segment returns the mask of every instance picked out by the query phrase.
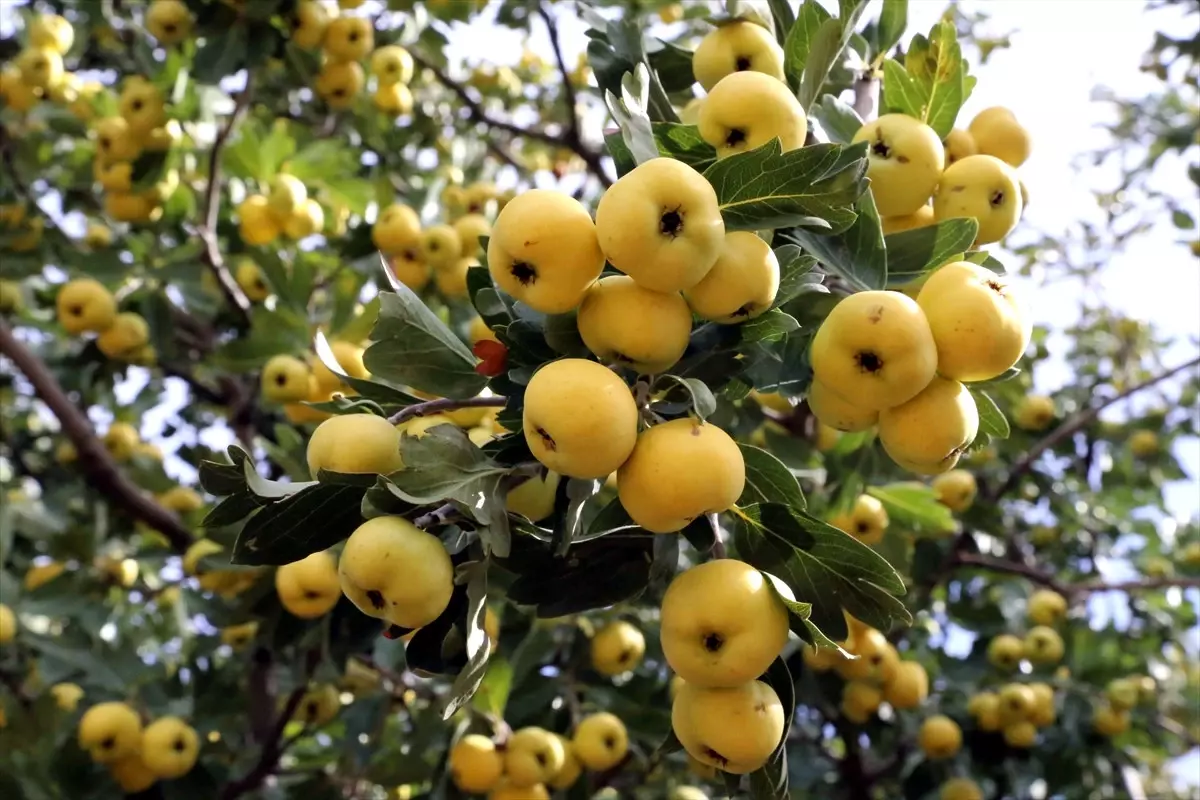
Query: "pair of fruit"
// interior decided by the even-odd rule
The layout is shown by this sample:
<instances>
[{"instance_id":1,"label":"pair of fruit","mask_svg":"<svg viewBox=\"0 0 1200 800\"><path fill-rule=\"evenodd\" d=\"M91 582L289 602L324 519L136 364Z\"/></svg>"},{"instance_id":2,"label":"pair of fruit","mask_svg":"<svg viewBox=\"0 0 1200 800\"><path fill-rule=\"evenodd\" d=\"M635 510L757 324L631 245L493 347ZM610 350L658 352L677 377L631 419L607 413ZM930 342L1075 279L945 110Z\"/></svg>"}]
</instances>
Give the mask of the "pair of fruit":
<instances>
[{"instance_id":1,"label":"pair of fruit","mask_svg":"<svg viewBox=\"0 0 1200 800\"><path fill-rule=\"evenodd\" d=\"M392 116L397 116L410 113L413 107L413 95L408 85L411 81L414 73L414 61L410 53L401 46L392 44L375 49L371 56L370 63L371 73L375 76L377 85L372 101L379 111Z\"/></svg>"},{"instance_id":2,"label":"pair of fruit","mask_svg":"<svg viewBox=\"0 0 1200 800\"><path fill-rule=\"evenodd\" d=\"M79 278L66 282L56 295L56 314L60 325L70 334L97 333L96 343L101 352L110 358L135 363L153 363L155 350L149 343L149 326L142 316L133 312L118 312L115 298L102 283L90 278Z\"/></svg>"},{"instance_id":3,"label":"pair of fruit","mask_svg":"<svg viewBox=\"0 0 1200 800\"><path fill-rule=\"evenodd\" d=\"M77 736L80 747L87 752L96 763L108 766L111 774L125 792L132 793L144 791L158 781L179 778L191 771L199 755L199 738L194 729L177 717L163 717L144 727L140 715L126 703L106 702L90 707L79 720Z\"/></svg>"},{"instance_id":4,"label":"pair of fruit","mask_svg":"<svg viewBox=\"0 0 1200 800\"><path fill-rule=\"evenodd\" d=\"M570 357L543 365L529 382L524 398L523 433L534 457L553 472L573 478L602 479L616 471L619 499L635 523L655 533L677 532L699 516L728 510L740 497L745 484L745 467L740 449L728 434L713 424L689 418L660 423L638 434L639 412L631 390L614 371L596 362ZM673 475L671 482L663 483L663 475Z\"/></svg>"},{"instance_id":5,"label":"pair of fruit","mask_svg":"<svg viewBox=\"0 0 1200 800\"><path fill-rule=\"evenodd\" d=\"M1036 740L1038 730L1053 724L1057 718L1054 689L1048 684L1039 682L1030 684L1009 683L996 692L985 691L972 696L969 701L967 710L981 730L989 732L1001 731L1008 746L1025 749L1032 747Z\"/></svg>"},{"instance_id":6,"label":"pair of fruit","mask_svg":"<svg viewBox=\"0 0 1200 800\"><path fill-rule=\"evenodd\" d=\"M780 744L786 714L773 687L759 679L779 655L789 635L789 613L780 595L794 601L789 588L744 562L720 558L694 567L675 577L663 598L660 633L664 656L679 680L672 707L672 723L676 736L693 759L732 774L745 774L760 768Z\"/></svg>"},{"instance_id":7,"label":"pair of fruit","mask_svg":"<svg viewBox=\"0 0 1200 800\"><path fill-rule=\"evenodd\" d=\"M70 22L58 14L39 14L32 17L29 21L27 46L15 56L12 64L21 83L34 97L51 91L61 83L65 74L63 57L70 49L74 41L74 31Z\"/></svg>"},{"instance_id":8,"label":"pair of fruit","mask_svg":"<svg viewBox=\"0 0 1200 800\"><path fill-rule=\"evenodd\" d=\"M808 401L819 421L841 431L858 431L877 425L884 449L897 464L917 474L939 474L952 469L978 433L979 417L975 401L963 382L985 381L1000 375L1019 360L1029 342L1031 327L1006 279L970 262L954 262L937 269L926 281L915 301L899 291L869 291L854 293L839 302L819 327L810 351L814 375Z\"/></svg>"},{"instance_id":9,"label":"pair of fruit","mask_svg":"<svg viewBox=\"0 0 1200 800\"><path fill-rule=\"evenodd\" d=\"M1023 658L1036 665L1053 665L1061 661L1065 647L1062 637L1050 626L1038 625L1030 629L1023 639L1012 634L1002 634L995 637L989 642L987 653L990 662L1000 670L1013 671L1018 667Z\"/></svg>"}]
</instances>

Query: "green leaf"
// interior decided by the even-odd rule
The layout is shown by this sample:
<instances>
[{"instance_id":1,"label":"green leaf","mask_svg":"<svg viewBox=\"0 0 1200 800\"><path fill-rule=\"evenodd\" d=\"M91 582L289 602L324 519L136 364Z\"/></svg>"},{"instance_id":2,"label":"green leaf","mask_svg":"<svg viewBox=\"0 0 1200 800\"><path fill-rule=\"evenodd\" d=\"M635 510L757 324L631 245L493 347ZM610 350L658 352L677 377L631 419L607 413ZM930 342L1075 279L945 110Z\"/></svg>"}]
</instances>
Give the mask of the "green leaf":
<instances>
[{"instance_id":1,"label":"green leaf","mask_svg":"<svg viewBox=\"0 0 1200 800\"><path fill-rule=\"evenodd\" d=\"M789 238L797 242L808 252L816 257L829 271L839 275L857 289L862 290L884 289L887 284L888 268L888 255L884 246L881 225L872 195L867 193L860 196L857 203L858 216L851 227L842 234L828 235L800 228L789 233Z\"/></svg>"},{"instance_id":2,"label":"green leaf","mask_svg":"<svg viewBox=\"0 0 1200 800\"><path fill-rule=\"evenodd\" d=\"M951 132L959 111L970 95L975 80L967 74L967 63L963 60L955 25L952 21L940 21L933 26L928 37L916 34L910 43L903 65L889 57L884 63L884 76L881 97L881 111L885 113L905 113L926 123L943 139Z\"/></svg>"},{"instance_id":3,"label":"green leaf","mask_svg":"<svg viewBox=\"0 0 1200 800\"><path fill-rule=\"evenodd\" d=\"M795 715L796 697L795 682L783 657L777 657L761 679L774 689L785 711L785 727L780 741L764 766L751 773L749 778L750 796L757 800L789 800L789 779L787 761L787 749L788 735Z\"/></svg>"},{"instance_id":4,"label":"green leaf","mask_svg":"<svg viewBox=\"0 0 1200 800\"><path fill-rule=\"evenodd\" d=\"M818 261L814 257L803 253L799 247L793 244L784 244L774 250L780 269L780 281L773 307L778 308L808 291L828 291L821 285L822 274L814 271Z\"/></svg>"},{"instance_id":5,"label":"green leaf","mask_svg":"<svg viewBox=\"0 0 1200 800\"><path fill-rule=\"evenodd\" d=\"M208 360L209 366L234 372L247 372L262 367L269 358L282 353L302 353L307 349L309 337L308 323L291 309L270 310L256 306L251 312L250 335L236 337L220 346Z\"/></svg>"},{"instance_id":6,"label":"green leaf","mask_svg":"<svg viewBox=\"0 0 1200 800\"><path fill-rule=\"evenodd\" d=\"M327 549L348 537L363 522L359 506L367 487L325 483L318 483L265 507L249 519L238 536L231 557L232 563L251 566L280 565L300 560L315 552Z\"/></svg>"},{"instance_id":7,"label":"green leaf","mask_svg":"<svg viewBox=\"0 0 1200 800\"><path fill-rule=\"evenodd\" d=\"M623 602L640 594L648 584L652 559L653 535L637 537L609 536L573 544L569 558L556 558L545 545L526 536L515 540L511 557L500 564L518 575L509 589L508 598L516 604L537 606L537 617L546 618L582 612Z\"/></svg>"},{"instance_id":8,"label":"green leaf","mask_svg":"<svg viewBox=\"0 0 1200 800\"><path fill-rule=\"evenodd\" d=\"M483 680L487 669L491 646L489 638L483 627L486 612L487 590L487 564L482 561L461 566L459 570L467 575L466 593L468 602L465 631L467 662L452 683L443 713L443 720L448 720L472 698Z\"/></svg>"},{"instance_id":9,"label":"green leaf","mask_svg":"<svg viewBox=\"0 0 1200 800\"><path fill-rule=\"evenodd\" d=\"M778 341L792 331L799 329L800 325L794 317L777 308L769 311L747 322L741 324L739 328L744 342L765 341Z\"/></svg>"},{"instance_id":10,"label":"green leaf","mask_svg":"<svg viewBox=\"0 0 1200 800\"><path fill-rule=\"evenodd\" d=\"M745 20L764 28L775 36L774 18L768 0L725 0L725 9L730 18Z\"/></svg>"},{"instance_id":11,"label":"green leaf","mask_svg":"<svg viewBox=\"0 0 1200 800\"><path fill-rule=\"evenodd\" d=\"M813 107L812 114L820 123L831 142L844 143L850 143L855 135L864 123L854 108L834 95L828 93L823 95L820 102Z\"/></svg>"},{"instance_id":12,"label":"green leaf","mask_svg":"<svg viewBox=\"0 0 1200 800\"><path fill-rule=\"evenodd\" d=\"M727 230L756 230L812 224L811 217L829 223L831 232L841 232L850 227L856 218L854 203L866 191L866 144L852 145L818 144L782 153L778 138L761 147L720 160L706 170L704 175L714 187Z\"/></svg>"},{"instance_id":13,"label":"green leaf","mask_svg":"<svg viewBox=\"0 0 1200 800\"><path fill-rule=\"evenodd\" d=\"M799 601L812 603L812 621L829 638L839 640L846 637L846 625L842 609L886 632L895 621L910 622L911 618L904 604L896 598L905 592L904 582L888 562L868 547L841 531L804 513L779 504L770 503L744 507L735 516L733 541L739 557L756 567L784 580Z\"/></svg>"},{"instance_id":14,"label":"green leaf","mask_svg":"<svg viewBox=\"0 0 1200 800\"><path fill-rule=\"evenodd\" d=\"M839 5L840 19L825 19L817 29L810 43L797 96L803 108L808 111L819 96L826 80L833 68L839 61L867 4L867 0L843 0ZM806 4L814 1L806 0Z\"/></svg>"},{"instance_id":15,"label":"green leaf","mask_svg":"<svg viewBox=\"0 0 1200 800\"><path fill-rule=\"evenodd\" d=\"M930 485L913 481L866 487L866 492L880 501L887 512L890 526L897 526L908 529L917 528L941 533L952 532L956 526L951 510L938 501Z\"/></svg>"},{"instance_id":16,"label":"green leaf","mask_svg":"<svg viewBox=\"0 0 1200 800\"><path fill-rule=\"evenodd\" d=\"M895 286L909 283L966 252L974 241L978 230L978 222L973 218L959 218L947 220L928 226L892 234L885 237L889 269L888 279L889 285Z\"/></svg>"},{"instance_id":17,"label":"green leaf","mask_svg":"<svg viewBox=\"0 0 1200 800\"><path fill-rule=\"evenodd\" d=\"M795 22L788 31L787 37L784 43L785 71L789 85L794 89L798 88L813 44L823 23L830 19L830 15L817 0L805 0L801 5Z\"/></svg>"},{"instance_id":18,"label":"green leaf","mask_svg":"<svg viewBox=\"0 0 1200 800\"><path fill-rule=\"evenodd\" d=\"M745 461L746 486L737 503L742 506L763 503L780 503L795 508L802 509L806 507L805 498L795 477L787 467L777 458L767 451L744 443L737 443Z\"/></svg>"},{"instance_id":19,"label":"green leaf","mask_svg":"<svg viewBox=\"0 0 1200 800\"><path fill-rule=\"evenodd\" d=\"M126 688L126 683L111 665L112 648L98 643L96 647L91 650L61 642L55 638L25 634L21 641L39 653L40 657L48 662L57 662L64 667L77 672L79 679L113 692L123 692Z\"/></svg>"},{"instance_id":20,"label":"green leaf","mask_svg":"<svg viewBox=\"0 0 1200 800\"><path fill-rule=\"evenodd\" d=\"M219 33L214 33L206 36L204 43L197 51L193 61L191 73L196 81L206 84L217 84L223 78L237 71L246 59L249 47L249 40L247 28L244 24L236 24Z\"/></svg>"},{"instance_id":21,"label":"green leaf","mask_svg":"<svg viewBox=\"0 0 1200 800\"><path fill-rule=\"evenodd\" d=\"M883 0L883 5L877 29L876 39L878 53L885 54L898 44L907 26L908 8L908 0Z\"/></svg>"},{"instance_id":22,"label":"green leaf","mask_svg":"<svg viewBox=\"0 0 1200 800\"><path fill-rule=\"evenodd\" d=\"M980 432L996 438L1005 439L1009 438L1011 431L1009 422L992 398L981 389L975 386L968 386L970 393L974 399L979 412Z\"/></svg>"},{"instance_id":23,"label":"green leaf","mask_svg":"<svg viewBox=\"0 0 1200 800\"><path fill-rule=\"evenodd\" d=\"M486 378L475 372L475 359L464 343L407 287L397 284L395 293L382 293L379 316L372 333L373 344L364 352L364 364L372 374L387 380L444 397L459 398L474 396L486 385Z\"/></svg>"},{"instance_id":24,"label":"green leaf","mask_svg":"<svg viewBox=\"0 0 1200 800\"><path fill-rule=\"evenodd\" d=\"M716 150L702 139L696 126L670 122L652 122L651 127L658 154L676 159L702 172L716 161ZM637 163L629 149L621 132L607 134L605 140L606 146L616 165L618 174L623 175L632 169Z\"/></svg>"},{"instance_id":25,"label":"green leaf","mask_svg":"<svg viewBox=\"0 0 1200 800\"><path fill-rule=\"evenodd\" d=\"M498 718L502 718L512 686L514 673L512 663L496 654L489 658L485 674L471 701L473 707Z\"/></svg>"},{"instance_id":26,"label":"green leaf","mask_svg":"<svg viewBox=\"0 0 1200 800\"><path fill-rule=\"evenodd\" d=\"M690 394L695 415L704 421L717 410L716 400L710 389L703 381L693 378L684 378L670 374L662 376L676 383L682 387Z\"/></svg>"},{"instance_id":27,"label":"green leaf","mask_svg":"<svg viewBox=\"0 0 1200 800\"><path fill-rule=\"evenodd\" d=\"M658 151L650 119L646 111L649 87L648 72L644 64L639 63L633 72L628 72L621 78L621 92L619 97L610 90L605 90L605 102L610 113L619 126L623 142L636 163L640 164L658 157Z\"/></svg>"}]
</instances>

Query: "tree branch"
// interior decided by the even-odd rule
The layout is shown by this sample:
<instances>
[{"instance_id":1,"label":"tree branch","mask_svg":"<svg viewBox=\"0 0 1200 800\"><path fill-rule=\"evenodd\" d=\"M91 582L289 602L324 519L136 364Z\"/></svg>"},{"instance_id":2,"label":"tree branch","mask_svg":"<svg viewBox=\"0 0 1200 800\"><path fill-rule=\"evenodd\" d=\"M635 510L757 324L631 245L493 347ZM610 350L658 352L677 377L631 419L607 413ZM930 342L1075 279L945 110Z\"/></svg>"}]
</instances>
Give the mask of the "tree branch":
<instances>
[{"instance_id":1,"label":"tree branch","mask_svg":"<svg viewBox=\"0 0 1200 800\"><path fill-rule=\"evenodd\" d=\"M995 491L989 493L988 499L993 503L1014 487L1022 476L1030 470L1039 456L1092 423L1108 407L1142 390L1153 386L1181 372L1200 366L1200 356L1188 362L1170 369L1141 383L1135 385L1098 404L1076 414L1034 445L1013 467L1006 478Z\"/></svg>"},{"instance_id":2,"label":"tree branch","mask_svg":"<svg viewBox=\"0 0 1200 800\"><path fill-rule=\"evenodd\" d=\"M388 421L393 424L398 424L413 418L429 416L440 412L475 407L502 407L506 405L507 397L494 395L485 397L476 397L461 399L442 398L408 406L391 416Z\"/></svg>"},{"instance_id":3,"label":"tree branch","mask_svg":"<svg viewBox=\"0 0 1200 800\"><path fill-rule=\"evenodd\" d=\"M35 392L58 419L64 431L76 448L80 466L93 486L109 500L127 511L130 515L162 533L176 550L183 551L193 542L192 534L179 518L146 494L125 476L97 437L87 417L73 403L42 360L17 339L7 323L0 318L0 352L9 358L31 383Z\"/></svg>"},{"instance_id":4,"label":"tree branch","mask_svg":"<svg viewBox=\"0 0 1200 800\"><path fill-rule=\"evenodd\" d=\"M235 106L222 128L218 131L209 155L207 183L203 197L201 224L197 232L204 246L204 257L227 301L248 323L251 303L228 269L220 251L216 233L220 207L220 156L225 145L242 115L249 107L253 93L253 73L248 71L245 88L238 95Z\"/></svg>"},{"instance_id":5,"label":"tree branch","mask_svg":"<svg viewBox=\"0 0 1200 800\"><path fill-rule=\"evenodd\" d=\"M874 114L879 83L872 71L868 71L856 77L853 86L854 99L853 108L863 121L869 121Z\"/></svg>"},{"instance_id":6,"label":"tree branch","mask_svg":"<svg viewBox=\"0 0 1200 800\"><path fill-rule=\"evenodd\" d=\"M1128 592L1174 588L1188 589L1200 588L1200 578L1190 577L1144 579L1111 583L1097 580L1074 584L1061 582L1051 573L1019 563L971 553L957 553L953 563L957 566L970 566L1024 577L1037 584L1054 590L1065 596L1111 591Z\"/></svg>"}]
</instances>

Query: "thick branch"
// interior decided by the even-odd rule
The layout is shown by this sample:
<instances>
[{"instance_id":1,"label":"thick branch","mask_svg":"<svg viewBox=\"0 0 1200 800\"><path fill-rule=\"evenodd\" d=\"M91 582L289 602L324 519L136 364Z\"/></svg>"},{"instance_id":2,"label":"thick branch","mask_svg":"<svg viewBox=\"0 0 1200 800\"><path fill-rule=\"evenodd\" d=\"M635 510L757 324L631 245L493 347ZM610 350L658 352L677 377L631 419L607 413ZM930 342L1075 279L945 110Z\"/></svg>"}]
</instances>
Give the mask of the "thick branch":
<instances>
[{"instance_id":1,"label":"thick branch","mask_svg":"<svg viewBox=\"0 0 1200 800\"><path fill-rule=\"evenodd\" d=\"M995 491L990 493L989 499L994 502L1015 486L1022 475L1028 472L1039 457L1045 452L1067 439L1093 422L1108 407L1140 391L1153 386L1182 372L1200 366L1200 356L1186 363L1179 365L1141 383L1133 386L1098 404L1073 416L1033 446L1013 467L1004 481Z\"/></svg>"},{"instance_id":2,"label":"thick branch","mask_svg":"<svg viewBox=\"0 0 1200 800\"><path fill-rule=\"evenodd\" d=\"M80 466L93 486L115 504L125 509L130 515L162 533L176 550L183 551L192 543L192 534L175 515L155 501L125 476L95 434L87 417L75 406L41 359L17 339L8 324L0 318L0 353L10 358L31 383L35 392L58 419L63 430L75 446Z\"/></svg>"},{"instance_id":3,"label":"thick branch","mask_svg":"<svg viewBox=\"0 0 1200 800\"><path fill-rule=\"evenodd\" d=\"M246 86L238 96L233 110L216 136L209 157L207 183L203 198L201 223L198 232L204 246L204 257L227 301L248 321L251 304L227 267L220 251L216 233L220 207L220 157L223 149L237 123L250 104L253 92L252 73L247 72Z\"/></svg>"},{"instance_id":4,"label":"thick branch","mask_svg":"<svg viewBox=\"0 0 1200 800\"><path fill-rule=\"evenodd\" d=\"M429 416L440 412L475 407L504 407L507 402L506 396L493 396L458 399L443 398L412 405L404 408L388 419L393 424L398 424L413 418Z\"/></svg>"},{"instance_id":5,"label":"thick branch","mask_svg":"<svg viewBox=\"0 0 1200 800\"><path fill-rule=\"evenodd\" d=\"M1157 578L1109 583L1102 581L1091 581L1074 584L1061 582L1052 574L1020 563L969 553L958 553L953 561L955 565L970 566L1024 577L1035 583L1052 589L1065 596L1112 591L1126 592L1147 591L1177 587L1183 589L1200 588L1200 578L1191 577L1167 578Z\"/></svg>"}]
</instances>

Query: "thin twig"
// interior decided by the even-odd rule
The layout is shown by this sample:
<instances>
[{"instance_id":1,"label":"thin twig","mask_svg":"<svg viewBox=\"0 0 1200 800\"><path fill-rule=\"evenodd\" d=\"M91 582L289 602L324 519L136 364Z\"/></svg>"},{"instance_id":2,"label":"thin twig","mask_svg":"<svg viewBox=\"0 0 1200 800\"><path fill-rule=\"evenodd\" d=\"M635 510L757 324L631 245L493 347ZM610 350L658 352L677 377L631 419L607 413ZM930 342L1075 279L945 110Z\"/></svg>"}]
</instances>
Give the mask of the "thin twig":
<instances>
[{"instance_id":1,"label":"thin twig","mask_svg":"<svg viewBox=\"0 0 1200 800\"><path fill-rule=\"evenodd\" d=\"M444 524L458 515L458 508L452 503L446 503L430 512L420 515L413 520L413 525L422 529L426 529L432 526Z\"/></svg>"},{"instance_id":2,"label":"thin twig","mask_svg":"<svg viewBox=\"0 0 1200 800\"><path fill-rule=\"evenodd\" d=\"M459 399L443 398L412 405L406 407L390 417L389 422L393 424L398 424L413 418L429 416L440 412L473 407L504 407L508 401L505 396L493 396Z\"/></svg>"},{"instance_id":3,"label":"thin twig","mask_svg":"<svg viewBox=\"0 0 1200 800\"><path fill-rule=\"evenodd\" d=\"M63 430L76 448L80 466L93 486L111 502L165 536L176 550L183 552L193 541L192 534L174 514L158 503L125 476L95 434L91 424L83 412L76 407L42 360L17 339L8 324L0 318L0 353L10 358L32 385L35 392L58 419Z\"/></svg>"},{"instance_id":4,"label":"thin twig","mask_svg":"<svg viewBox=\"0 0 1200 800\"><path fill-rule=\"evenodd\" d=\"M1034 445L1013 467L1004 481L990 495L988 499L993 502L1001 497L1015 486L1022 475L1029 471L1040 455L1073 435L1093 422L1108 407L1142 390L1153 386L1181 372L1200 366L1200 356L1127 389L1102 402L1076 414Z\"/></svg>"},{"instance_id":5,"label":"thin twig","mask_svg":"<svg viewBox=\"0 0 1200 800\"><path fill-rule=\"evenodd\" d=\"M228 269L220 251L216 233L220 208L220 159L222 150L244 112L248 109L253 95L253 73L248 71L244 89L238 95L235 106L222 128L218 131L209 155L207 183L203 197L201 223L197 232L204 246L204 257L227 301L248 323L250 316L251 303Z\"/></svg>"},{"instance_id":6,"label":"thin twig","mask_svg":"<svg viewBox=\"0 0 1200 800\"><path fill-rule=\"evenodd\" d=\"M1190 577L1170 577L1135 580L1111 583L1100 581L1091 581L1075 584L1062 582L1048 572L1016 562L970 553L958 553L953 561L955 565L968 566L1025 577L1032 582L1052 589L1065 596L1112 591L1125 592L1148 591L1171 588L1189 589L1200 588L1200 578Z\"/></svg>"}]
</instances>

